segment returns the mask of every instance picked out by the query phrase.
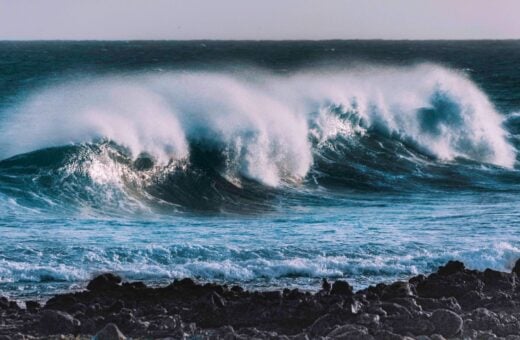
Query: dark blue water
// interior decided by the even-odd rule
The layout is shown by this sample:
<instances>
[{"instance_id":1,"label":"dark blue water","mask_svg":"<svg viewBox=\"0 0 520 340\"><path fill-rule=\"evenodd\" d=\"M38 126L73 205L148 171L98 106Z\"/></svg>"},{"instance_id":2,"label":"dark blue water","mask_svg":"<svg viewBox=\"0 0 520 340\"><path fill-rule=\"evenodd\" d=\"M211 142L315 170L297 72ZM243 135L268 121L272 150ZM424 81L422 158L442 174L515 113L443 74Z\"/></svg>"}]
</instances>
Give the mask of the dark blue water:
<instances>
[{"instance_id":1,"label":"dark blue water","mask_svg":"<svg viewBox=\"0 0 520 340\"><path fill-rule=\"evenodd\" d=\"M345 278L358 288L432 270L450 258L462 259L469 267L507 269L520 254L520 167L518 154L520 131L520 41L423 42L347 41L309 42L198 42L2 42L0 51L0 293L20 297L44 296L63 289L80 288L95 273L114 270L127 278L156 283L187 276L205 280L244 284L253 288L296 287L316 290L322 277Z\"/></svg>"}]
</instances>

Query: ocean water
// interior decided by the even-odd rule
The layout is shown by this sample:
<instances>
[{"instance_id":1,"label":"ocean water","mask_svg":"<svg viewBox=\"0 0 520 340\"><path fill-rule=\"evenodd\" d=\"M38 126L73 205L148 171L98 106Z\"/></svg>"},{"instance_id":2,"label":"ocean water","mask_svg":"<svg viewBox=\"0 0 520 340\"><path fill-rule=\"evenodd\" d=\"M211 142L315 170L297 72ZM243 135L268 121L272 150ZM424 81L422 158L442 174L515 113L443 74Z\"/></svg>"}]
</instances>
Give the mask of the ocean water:
<instances>
[{"instance_id":1,"label":"ocean water","mask_svg":"<svg viewBox=\"0 0 520 340\"><path fill-rule=\"evenodd\" d=\"M185 277L231 284L239 283L253 289L294 288L318 290L321 278L346 279L357 288L429 272L450 259L463 260L470 268L509 270L520 253L520 41L430 41L217 42L213 41L158 42L0 42L0 294L21 298L44 298L56 292L82 288L94 274L111 270L130 280L142 280L154 285Z\"/></svg>"}]
</instances>

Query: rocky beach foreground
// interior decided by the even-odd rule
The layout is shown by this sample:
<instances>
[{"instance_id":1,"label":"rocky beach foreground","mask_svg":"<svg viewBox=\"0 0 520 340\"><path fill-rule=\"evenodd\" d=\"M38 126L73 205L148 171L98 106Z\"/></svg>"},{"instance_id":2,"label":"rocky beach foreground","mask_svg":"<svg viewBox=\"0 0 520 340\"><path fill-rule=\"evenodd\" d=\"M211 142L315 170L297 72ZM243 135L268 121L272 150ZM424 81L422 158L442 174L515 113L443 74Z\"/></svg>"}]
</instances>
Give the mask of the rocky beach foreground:
<instances>
[{"instance_id":1,"label":"rocky beach foreground","mask_svg":"<svg viewBox=\"0 0 520 340\"><path fill-rule=\"evenodd\" d=\"M54 296L43 305L36 301L20 303L0 297L0 339L31 339L35 338L84 339L154 339L360 339L520 339L520 259L511 272L501 272L488 269L484 271L469 270L459 261L450 261L429 276L419 275L408 280L374 286L355 292L347 282L339 280L331 283L324 280L322 289L316 293L303 292L296 289L279 291L246 291L240 287L212 284L199 284L190 279L177 280L165 287L151 288L140 282L122 282L122 278L109 273L98 276L89 283L85 291Z\"/></svg>"}]
</instances>

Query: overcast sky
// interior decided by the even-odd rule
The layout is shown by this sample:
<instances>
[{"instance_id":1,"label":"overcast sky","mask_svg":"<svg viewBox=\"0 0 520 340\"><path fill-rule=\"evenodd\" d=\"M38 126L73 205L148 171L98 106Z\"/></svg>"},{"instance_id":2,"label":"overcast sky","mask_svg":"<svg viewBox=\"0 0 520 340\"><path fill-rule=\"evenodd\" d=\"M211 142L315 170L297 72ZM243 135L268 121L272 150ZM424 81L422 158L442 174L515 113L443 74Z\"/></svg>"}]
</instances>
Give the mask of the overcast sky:
<instances>
[{"instance_id":1,"label":"overcast sky","mask_svg":"<svg viewBox=\"0 0 520 340\"><path fill-rule=\"evenodd\" d=\"M520 38L520 0L255 0L39 0L0 0L0 39L315 39L503 39Z\"/></svg>"}]
</instances>

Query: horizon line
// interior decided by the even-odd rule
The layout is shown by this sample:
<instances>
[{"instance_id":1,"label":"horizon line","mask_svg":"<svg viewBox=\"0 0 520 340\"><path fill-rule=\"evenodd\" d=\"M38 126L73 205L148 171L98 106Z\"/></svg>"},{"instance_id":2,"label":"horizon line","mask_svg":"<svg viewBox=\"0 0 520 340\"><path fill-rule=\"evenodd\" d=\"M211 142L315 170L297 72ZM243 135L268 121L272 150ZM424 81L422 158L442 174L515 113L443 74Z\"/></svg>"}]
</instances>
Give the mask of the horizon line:
<instances>
[{"instance_id":1,"label":"horizon line","mask_svg":"<svg viewBox=\"0 0 520 340\"><path fill-rule=\"evenodd\" d=\"M163 42L316 42L349 41L378 41L401 42L426 42L445 41L443 42L470 41L520 41L520 37L518 38L502 38L498 39L488 38L469 38L461 39L457 38L453 39L442 38L434 39L413 39L409 38L397 39L375 38L350 38L304 39L208 39L204 38L192 39L20 39L0 38L0 42L146 42L150 41Z\"/></svg>"}]
</instances>

